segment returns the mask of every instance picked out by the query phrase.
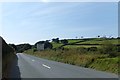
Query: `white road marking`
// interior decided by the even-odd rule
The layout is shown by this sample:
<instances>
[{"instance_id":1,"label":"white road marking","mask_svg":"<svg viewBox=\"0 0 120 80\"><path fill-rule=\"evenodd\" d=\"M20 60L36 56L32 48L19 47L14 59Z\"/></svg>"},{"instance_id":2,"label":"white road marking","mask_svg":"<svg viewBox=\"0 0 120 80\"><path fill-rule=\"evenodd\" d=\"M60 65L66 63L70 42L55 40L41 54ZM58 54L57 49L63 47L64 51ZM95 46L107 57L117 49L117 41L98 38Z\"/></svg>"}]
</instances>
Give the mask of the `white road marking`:
<instances>
[{"instance_id":1,"label":"white road marking","mask_svg":"<svg viewBox=\"0 0 120 80\"><path fill-rule=\"evenodd\" d=\"M52 68L44 64L41 65L49 69Z\"/></svg>"},{"instance_id":2,"label":"white road marking","mask_svg":"<svg viewBox=\"0 0 120 80\"><path fill-rule=\"evenodd\" d=\"M36 60L31 60L34 61Z\"/></svg>"}]
</instances>

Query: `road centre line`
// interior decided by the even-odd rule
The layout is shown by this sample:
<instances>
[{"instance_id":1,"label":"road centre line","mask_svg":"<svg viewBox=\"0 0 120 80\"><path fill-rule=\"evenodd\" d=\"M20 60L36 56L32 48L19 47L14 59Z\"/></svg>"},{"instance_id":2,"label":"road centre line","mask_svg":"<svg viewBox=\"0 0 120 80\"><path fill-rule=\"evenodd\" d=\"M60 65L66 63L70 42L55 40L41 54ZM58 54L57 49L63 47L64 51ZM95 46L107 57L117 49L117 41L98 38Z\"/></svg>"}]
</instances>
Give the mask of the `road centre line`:
<instances>
[{"instance_id":1,"label":"road centre line","mask_svg":"<svg viewBox=\"0 0 120 80\"><path fill-rule=\"evenodd\" d=\"M41 65L49 69L52 68L44 64Z\"/></svg>"},{"instance_id":2,"label":"road centre line","mask_svg":"<svg viewBox=\"0 0 120 80\"><path fill-rule=\"evenodd\" d=\"M34 59L31 61L36 61Z\"/></svg>"}]
</instances>

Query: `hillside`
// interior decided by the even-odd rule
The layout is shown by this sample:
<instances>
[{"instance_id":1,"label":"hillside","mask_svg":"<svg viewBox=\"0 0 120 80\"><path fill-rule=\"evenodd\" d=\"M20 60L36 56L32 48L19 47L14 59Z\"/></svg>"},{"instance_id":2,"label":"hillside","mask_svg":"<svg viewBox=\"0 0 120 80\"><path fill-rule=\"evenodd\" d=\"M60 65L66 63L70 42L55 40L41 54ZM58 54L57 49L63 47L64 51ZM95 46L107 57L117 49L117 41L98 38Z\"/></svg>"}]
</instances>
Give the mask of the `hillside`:
<instances>
[{"instance_id":1,"label":"hillside","mask_svg":"<svg viewBox=\"0 0 120 80\"><path fill-rule=\"evenodd\" d=\"M58 43L52 42L53 46L53 49L49 49L41 51L35 51L34 53L32 49L25 51L25 53L37 56L38 57L44 58L57 61L60 62L66 63L70 64L84 67L89 68L91 68L104 71L115 73L117 74L118 72L118 67L117 65L118 61L118 57L120 54L120 50L119 52L120 46L118 44L118 40L120 39L108 39L96 38L93 38L89 39L66 39L68 40L68 44L65 45L61 43Z\"/></svg>"},{"instance_id":2,"label":"hillside","mask_svg":"<svg viewBox=\"0 0 120 80\"><path fill-rule=\"evenodd\" d=\"M52 41L53 47L54 48L58 48L62 46L65 48L73 48L86 47L100 47L102 44L110 42L109 43L115 44L113 45L118 45L118 40L120 39L111 39L97 38L89 38L87 39L66 39L68 40L68 44L66 45L61 44L63 43L53 43Z\"/></svg>"}]
</instances>

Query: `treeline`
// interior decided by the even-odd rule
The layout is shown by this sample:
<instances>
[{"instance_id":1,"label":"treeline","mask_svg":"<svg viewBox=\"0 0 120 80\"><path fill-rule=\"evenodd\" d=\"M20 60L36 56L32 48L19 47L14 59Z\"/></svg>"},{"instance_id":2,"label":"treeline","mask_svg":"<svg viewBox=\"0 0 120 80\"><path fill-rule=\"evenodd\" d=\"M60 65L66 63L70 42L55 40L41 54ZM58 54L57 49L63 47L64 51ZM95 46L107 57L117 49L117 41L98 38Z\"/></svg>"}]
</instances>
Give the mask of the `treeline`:
<instances>
[{"instance_id":1,"label":"treeline","mask_svg":"<svg viewBox=\"0 0 120 80\"><path fill-rule=\"evenodd\" d=\"M53 38L51 42L50 41L50 40L43 41L39 41L34 44L35 45L31 45L28 43L16 45L14 44L9 44L10 46L14 48L17 53L21 53L25 51L26 50L30 49L34 49L36 52L37 48L37 44L44 44L44 49L49 49L47 48L52 49L53 49L54 45L53 46L54 42L56 45L60 43L62 45L56 48L59 48L64 49L64 46L69 45L81 45L79 46L84 45L98 45L103 47L107 45L107 47L104 48L100 51L103 53L107 52L109 50L109 52L111 49L110 47L115 48L113 49L111 50L113 51L114 51L118 50L119 46L120 45L113 45L112 43L106 44L107 43L99 44L85 44L87 43L83 44L75 44L78 43L87 41L94 40L94 38L86 39L82 39L82 41L74 42L70 43L69 40L70 39L65 39L59 40L59 38ZM87 48L84 48L80 51L98 51L97 47L93 47L89 48L85 49ZM110 48L110 50L108 49L108 50L105 50L106 48ZM106 41L108 39L109 40L111 39L105 38ZM112 45L112 46L108 46L110 45ZM103 39L104 41L104 38Z\"/></svg>"},{"instance_id":2,"label":"treeline","mask_svg":"<svg viewBox=\"0 0 120 80\"><path fill-rule=\"evenodd\" d=\"M19 45L12 44L8 44L15 49L16 53L20 53L24 52L24 51L32 48L32 45L31 45L27 43L23 44L19 44Z\"/></svg>"},{"instance_id":3,"label":"treeline","mask_svg":"<svg viewBox=\"0 0 120 80\"><path fill-rule=\"evenodd\" d=\"M61 43L65 45L68 44L68 40L67 39L59 40L59 38L54 38L53 37L52 42L59 43Z\"/></svg>"},{"instance_id":4,"label":"treeline","mask_svg":"<svg viewBox=\"0 0 120 80\"><path fill-rule=\"evenodd\" d=\"M24 51L29 49L33 49L37 50L36 47L37 49L37 44L42 43L44 43L44 49L49 49L47 48L52 49L53 47L53 46L50 41L51 40L48 40L44 41L39 41L37 42L33 45L28 44L30 43L26 43L17 45L13 44L9 44L9 47L10 45L13 49L14 47L14 51L15 49L16 53L20 53L24 52ZM64 39L63 40L59 40L59 38L54 38L53 37L52 42L58 43L62 43L64 45L68 44L68 40Z\"/></svg>"},{"instance_id":5,"label":"treeline","mask_svg":"<svg viewBox=\"0 0 120 80\"><path fill-rule=\"evenodd\" d=\"M13 48L6 43L4 39L0 36L0 38L1 44L0 42L2 49L1 53L2 51L2 78L7 78L8 77L8 73L10 69L11 63L14 58L16 55L15 56L15 52L14 48Z\"/></svg>"},{"instance_id":6,"label":"treeline","mask_svg":"<svg viewBox=\"0 0 120 80\"><path fill-rule=\"evenodd\" d=\"M53 45L47 40L45 41L39 41L34 44L35 45L31 45L28 43L21 44L17 45L13 44L8 44L12 47L13 47L16 52L16 53L20 53L24 52L24 51L29 49L33 49L37 50L36 47L37 49L37 44L40 44L38 43L44 44L44 48L46 49L50 48L48 49L52 49Z\"/></svg>"}]
</instances>

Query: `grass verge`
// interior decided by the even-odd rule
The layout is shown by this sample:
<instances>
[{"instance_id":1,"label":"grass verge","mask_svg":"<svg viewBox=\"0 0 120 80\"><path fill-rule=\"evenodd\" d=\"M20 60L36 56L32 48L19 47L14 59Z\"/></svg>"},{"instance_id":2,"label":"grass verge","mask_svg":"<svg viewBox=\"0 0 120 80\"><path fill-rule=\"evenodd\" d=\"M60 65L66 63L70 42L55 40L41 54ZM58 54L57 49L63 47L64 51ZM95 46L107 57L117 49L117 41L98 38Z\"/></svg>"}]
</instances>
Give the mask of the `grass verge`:
<instances>
[{"instance_id":1,"label":"grass verge","mask_svg":"<svg viewBox=\"0 0 120 80\"><path fill-rule=\"evenodd\" d=\"M95 69L98 70L105 71L117 74L118 72L118 64L117 66L118 62L118 58L117 57L111 58L107 58L110 56L107 54L102 54L94 52L85 52L87 53L83 52L84 53L76 51L75 49L63 50L60 49L56 50L49 50L39 51L33 52L33 50L31 49L24 52L24 53L33 55L38 57L47 59L56 61L65 63L75 65L84 67L89 68Z\"/></svg>"}]
</instances>

